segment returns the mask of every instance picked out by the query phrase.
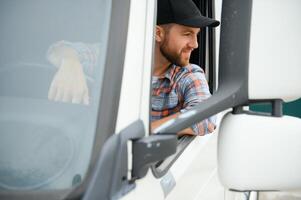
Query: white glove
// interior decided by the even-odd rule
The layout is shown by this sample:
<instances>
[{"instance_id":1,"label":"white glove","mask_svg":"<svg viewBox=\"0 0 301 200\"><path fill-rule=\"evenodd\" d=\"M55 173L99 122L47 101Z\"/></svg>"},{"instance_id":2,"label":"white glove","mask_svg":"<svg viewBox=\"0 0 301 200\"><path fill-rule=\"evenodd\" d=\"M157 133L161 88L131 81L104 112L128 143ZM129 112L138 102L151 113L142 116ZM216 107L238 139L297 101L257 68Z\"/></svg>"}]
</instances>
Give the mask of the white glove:
<instances>
[{"instance_id":1,"label":"white glove","mask_svg":"<svg viewBox=\"0 0 301 200\"><path fill-rule=\"evenodd\" d=\"M73 59L69 57L62 59L58 70L55 75L50 86L48 94L48 99L50 100L66 102L70 102L78 104L83 103L81 104L89 105L89 92L84 72L83 73L83 68L81 64L78 59Z\"/></svg>"}]
</instances>

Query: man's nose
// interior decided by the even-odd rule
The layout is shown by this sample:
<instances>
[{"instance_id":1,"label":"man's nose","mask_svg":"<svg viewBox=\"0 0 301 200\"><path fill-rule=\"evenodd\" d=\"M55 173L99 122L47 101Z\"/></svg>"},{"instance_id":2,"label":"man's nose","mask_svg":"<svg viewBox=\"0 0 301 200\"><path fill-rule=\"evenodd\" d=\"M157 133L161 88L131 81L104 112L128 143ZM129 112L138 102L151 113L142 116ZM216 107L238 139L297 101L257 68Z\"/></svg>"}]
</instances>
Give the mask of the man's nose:
<instances>
[{"instance_id":1,"label":"man's nose","mask_svg":"<svg viewBox=\"0 0 301 200\"><path fill-rule=\"evenodd\" d=\"M191 48L195 49L199 47L198 46L197 35L191 39L190 44L189 44Z\"/></svg>"}]
</instances>

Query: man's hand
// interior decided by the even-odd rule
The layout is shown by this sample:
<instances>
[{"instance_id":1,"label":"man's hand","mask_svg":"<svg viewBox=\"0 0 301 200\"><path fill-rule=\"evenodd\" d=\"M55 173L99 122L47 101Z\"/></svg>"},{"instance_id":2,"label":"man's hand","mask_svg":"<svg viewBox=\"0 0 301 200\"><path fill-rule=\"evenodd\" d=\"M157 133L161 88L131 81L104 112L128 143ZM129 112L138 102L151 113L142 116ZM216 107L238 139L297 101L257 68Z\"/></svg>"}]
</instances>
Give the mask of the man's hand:
<instances>
[{"instance_id":1,"label":"man's hand","mask_svg":"<svg viewBox=\"0 0 301 200\"><path fill-rule=\"evenodd\" d=\"M52 81L48 94L48 99L50 100L66 102L70 102L78 104L82 103L88 106L89 102L89 92L86 81L85 75L83 71L83 67L77 58L73 57L74 58L68 57L61 60L59 68Z\"/></svg>"}]
</instances>

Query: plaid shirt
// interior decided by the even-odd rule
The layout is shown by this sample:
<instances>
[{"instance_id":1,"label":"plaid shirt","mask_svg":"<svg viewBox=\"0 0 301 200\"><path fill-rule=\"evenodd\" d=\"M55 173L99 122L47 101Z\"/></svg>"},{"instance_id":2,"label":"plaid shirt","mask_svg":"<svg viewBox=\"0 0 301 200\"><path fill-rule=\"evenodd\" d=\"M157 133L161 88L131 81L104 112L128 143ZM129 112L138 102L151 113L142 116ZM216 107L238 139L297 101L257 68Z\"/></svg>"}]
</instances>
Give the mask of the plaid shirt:
<instances>
[{"instance_id":1,"label":"plaid shirt","mask_svg":"<svg viewBox=\"0 0 301 200\"><path fill-rule=\"evenodd\" d=\"M199 66L192 64L184 67L180 67L172 64L165 74L161 77L153 77L152 82L152 106L151 121L155 121L173 114L178 112L182 113L190 109L194 106L200 103L211 96L205 76L204 72ZM208 125L215 127L216 119L217 117L213 116L207 119L206 119L199 123L192 126L192 129L196 135L204 135L209 133Z\"/></svg>"}]
</instances>

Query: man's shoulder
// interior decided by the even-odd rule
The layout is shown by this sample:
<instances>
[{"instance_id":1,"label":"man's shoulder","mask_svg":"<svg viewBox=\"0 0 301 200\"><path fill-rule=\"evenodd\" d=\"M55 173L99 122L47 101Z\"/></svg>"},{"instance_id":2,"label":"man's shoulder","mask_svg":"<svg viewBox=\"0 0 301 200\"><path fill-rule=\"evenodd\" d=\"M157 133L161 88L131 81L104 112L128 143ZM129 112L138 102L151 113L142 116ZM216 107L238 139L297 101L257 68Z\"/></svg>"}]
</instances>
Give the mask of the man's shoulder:
<instances>
[{"instance_id":1,"label":"man's shoulder","mask_svg":"<svg viewBox=\"0 0 301 200\"><path fill-rule=\"evenodd\" d=\"M178 73L185 75L183 74L187 74L186 75L193 73L204 73L203 69L199 66L195 64L188 64L188 65L183 67L179 67Z\"/></svg>"},{"instance_id":2,"label":"man's shoulder","mask_svg":"<svg viewBox=\"0 0 301 200\"><path fill-rule=\"evenodd\" d=\"M195 64L189 64L189 65L182 67L176 67L177 69L176 68L175 82L179 83L180 85L185 84L183 85L189 84L189 83L194 81L195 80L203 80L205 79L205 75L203 69L199 66Z\"/></svg>"}]
</instances>

